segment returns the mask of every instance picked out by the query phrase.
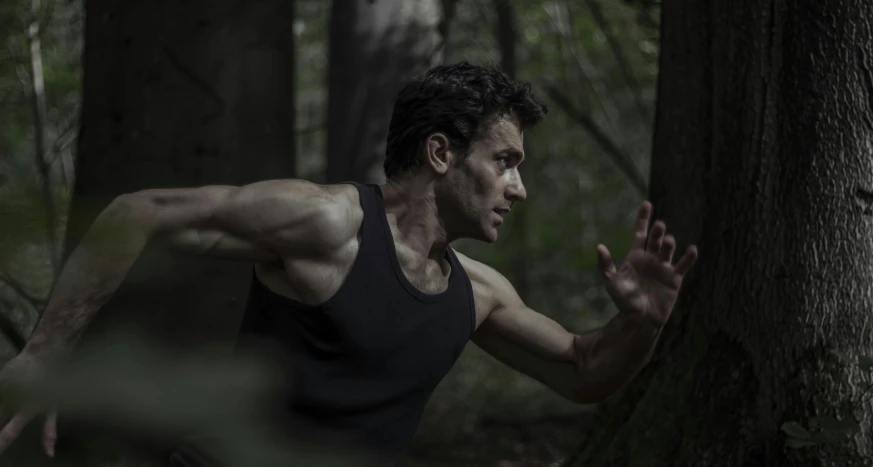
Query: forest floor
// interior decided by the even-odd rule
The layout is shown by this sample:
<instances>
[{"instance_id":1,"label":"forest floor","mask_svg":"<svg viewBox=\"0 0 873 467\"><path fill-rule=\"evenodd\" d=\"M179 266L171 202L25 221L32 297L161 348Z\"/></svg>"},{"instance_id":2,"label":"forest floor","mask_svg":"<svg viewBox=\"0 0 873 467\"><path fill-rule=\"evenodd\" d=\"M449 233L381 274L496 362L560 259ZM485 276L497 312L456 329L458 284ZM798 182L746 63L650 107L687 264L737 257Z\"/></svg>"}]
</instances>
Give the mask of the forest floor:
<instances>
[{"instance_id":1,"label":"forest floor","mask_svg":"<svg viewBox=\"0 0 873 467\"><path fill-rule=\"evenodd\" d=\"M532 419L483 419L453 435L443 435L437 439L419 436L412 447L409 458L401 467L557 467L569 455L578 451L581 441L579 437L583 427L591 420L594 411L562 414Z\"/></svg>"}]
</instances>

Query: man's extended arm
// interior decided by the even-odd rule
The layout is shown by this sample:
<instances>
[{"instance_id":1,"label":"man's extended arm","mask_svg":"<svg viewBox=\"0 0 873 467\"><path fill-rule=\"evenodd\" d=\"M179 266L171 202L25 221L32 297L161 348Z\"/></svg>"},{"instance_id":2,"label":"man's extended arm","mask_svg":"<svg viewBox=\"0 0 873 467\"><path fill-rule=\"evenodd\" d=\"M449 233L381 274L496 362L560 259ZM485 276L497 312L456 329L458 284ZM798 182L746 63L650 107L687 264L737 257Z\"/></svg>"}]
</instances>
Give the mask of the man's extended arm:
<instances>
[{"instance_id":1,"label":"man's extended arm","mask_svg":"<svg viewBox=\"0 0 873 467\"><path fill-rule=\"evenodd\" d=\"M264 263L277 263L294 255L312 254L333 240L330 234L342 230L326 226L343 214L325 202L328 198L322 187L300 180L274 180L241 187L209 186L199 188L148 190L118 197L101 213L79 245L75 248L60 275L41 320L25 348L26 354L39 354L67 348L73 345L93 317L118 288L132 265L150 240L159 240L187 252Z\"/></svg>"},{"instance_id":2,"label":"man's extended arm","mask_svg":"<svg viewBox=\"0 0 873 467\"><path fill-rule=\"evenodd\" d=\"M602 329L575 336L553 320L528 308L507 280L489 267L468 261L477 299L477 312L485 317L476 332L474 342L501 361L537 379L571 400L586 403L602 401L632 379L649 360L661 330L671 313L684 277L696 261L696 247L690 246L677 263L673 264L675 241L672 236L666 234L666 226L659 220L648 230L652 207L645 201L640 208L629 253L621 267L616 268L607 248L601 244L597 247L600 268L606 283L606 288L620 312Z\"/></svg>"},{"instance_id":3,"label":"man's extended arm","mask_svg":"<svg viewBox=\"0 0 873 467\"><path fill-rule=\"evenodd\" d=\"M320 186L300 180L273 180L240 187L210 186L200 188L148 190L116 198L98 217L66 263L53 290L39 323L21 354L8 362L0 372L0 385L13 384L21 378L38 374L53 356L63 353L73 345L99 310L118 288L135 260L150 241L161 240L176 248L199 254L263 263L277 263L296 258L315 258L328 253L353 238L357 234L346 192L334 186ZM23 410L16 413L0 412L0 454L6 449L37 414L31 410ZM53 456L56 435L55 414L50 413L44 426L43 442L46 453Z\"/></svg>"},{"instance_id":4,"label":"man's extended arm","mask_svg":"<svg viewBox=\"0 0 873 467\"><path fill-rule=\"evenodd\" d=\"M502 362L538 380L566 398L579 403L596 403L603 400L631 380L648 361L658 337L659 327L653 326L650 321L620 313L600 329L580 335L573 334L552 319L527 307L501 276L494 281L505 282L497 287L505 289L497 293L506 295L478 328L473 339L478 346Z\"/></svg>"}]
</instances>

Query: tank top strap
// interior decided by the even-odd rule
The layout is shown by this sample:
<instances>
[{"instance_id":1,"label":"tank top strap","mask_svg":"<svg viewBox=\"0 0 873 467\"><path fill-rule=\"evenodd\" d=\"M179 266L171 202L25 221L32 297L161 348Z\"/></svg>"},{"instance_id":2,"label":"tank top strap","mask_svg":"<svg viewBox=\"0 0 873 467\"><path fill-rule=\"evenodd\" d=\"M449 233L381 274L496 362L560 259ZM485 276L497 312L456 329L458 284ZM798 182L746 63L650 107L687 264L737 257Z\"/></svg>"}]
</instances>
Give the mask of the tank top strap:
<instances>
[{"instance_id":1,"label":"tank top strap","mask_svg":"<svg viewBox=\"0 0 873 467\"><path fill-rule=\"evenodd\" d=\"M355 186L358 191L361 206L363 213L363 217L361 231L361 246L362 250L372 251L374 247L380 249L376 251L383 251L386 246L382 223L380 218L385 215L380 210L382 209L378 199L379 194L377 189L377 185L354 182L344 182Z\"/></svg>"}]
</instances>

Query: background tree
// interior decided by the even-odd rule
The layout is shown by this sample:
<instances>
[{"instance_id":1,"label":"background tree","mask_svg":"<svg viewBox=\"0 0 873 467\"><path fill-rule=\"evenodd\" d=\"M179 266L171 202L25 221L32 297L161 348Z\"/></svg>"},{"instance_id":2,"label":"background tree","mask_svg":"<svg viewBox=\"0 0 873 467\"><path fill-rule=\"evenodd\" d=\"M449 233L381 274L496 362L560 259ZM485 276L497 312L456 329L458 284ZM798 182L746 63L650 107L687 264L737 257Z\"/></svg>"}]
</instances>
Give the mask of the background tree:
<instances>
[{"instance_id":1,"label":"background tree","mask_svg":"<svg viewBox=\"0 0 873 467\"><path fill-rule=\"evenodd\" d=\"M209 184L241 185L268 178L294 177L294 86L293 35L288 34L293 24L293 2L283 1L250 3L236 1L183 3L161 6L120 2L87 3L84 98L75 185L66 252L70 252L97 214L117 195L149 188L198 186ZM128 278L98 318L98 325L125 323L164 337L168 342L193 347L220 339L226 341L233 337L246 296L251 265L168 254L156 248L149 248L134 265Z\"/></svg>"},{"instance_id":2,"label":"background tree","mask_svg":"<svg viewBox=\"0 0 873 467\"><path fill-rule=\"evenodd\" d=\"M441 0L427 0L412 2L401 0L334 0L331 10L329 43L327 135L327 180L331 182L352 181L379 183L384 182L383 165L387 133L395 95L404 81L436 64L440 58L441 35L439 28L442 15Z\"/></svg>"},{"instance_id":3,"label":"background tree","mask_svg":"<svg viewBox=\"0 0 873 467\"><path fill-rule=\"evenodd\" d=\"M682 296L650 367L604 410L603 423L571 465L655 466L659 465L738 466L742 465L867 466L873 452L869 430L870 406L864 395L871 360L862 357L859 368L842 364L832 353L869 354L873 338L867 328L871 307L870 184L866 174L873 170L869 96L873 85L868 52L873 46L873 30L855 19L873 14L869 3L839 0L811 4L739 5L722 1L708 7L694 2L664 2L657 122L651 178L651 200L682 246L697 242L701 259Z\"/></svg>"},{"instance_id":4,"label":"background tree","mask_svg":"<svg viewBox=\"0 0 873 467\"><path fill-rule=\"evenodd\" d=\"M72 150L78 128L79 96L79 61L83 16L80 2L49 3L20 0L13 0L0 5L0 135L0 272L0 321L3 331L0 341L0 358L5 359L17 352L35 322L49 292L58 263L72 173Z\"/></svg>"}]
</instances>

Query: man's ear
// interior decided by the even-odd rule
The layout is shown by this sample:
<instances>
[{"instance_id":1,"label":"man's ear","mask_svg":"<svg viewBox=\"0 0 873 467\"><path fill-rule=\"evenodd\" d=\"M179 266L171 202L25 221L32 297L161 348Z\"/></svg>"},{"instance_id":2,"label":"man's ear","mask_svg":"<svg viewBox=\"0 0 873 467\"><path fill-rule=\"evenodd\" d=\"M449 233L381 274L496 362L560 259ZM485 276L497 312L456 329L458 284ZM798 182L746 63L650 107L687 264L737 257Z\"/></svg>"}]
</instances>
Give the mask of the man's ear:
<instances>
[{"instance_id":1,"label":"man's ear","mask_svg":"<svg viewBox=\"0 0 873 467\"><path fill-rule=\"evenodd\" d=\"M436 172L442 175L446 174L449 169L454 163L454 154L451 149L449 140L443 133L433 133L425 141L425 158L426 164L432 168Z\"/></svg>"}]
</instances>

